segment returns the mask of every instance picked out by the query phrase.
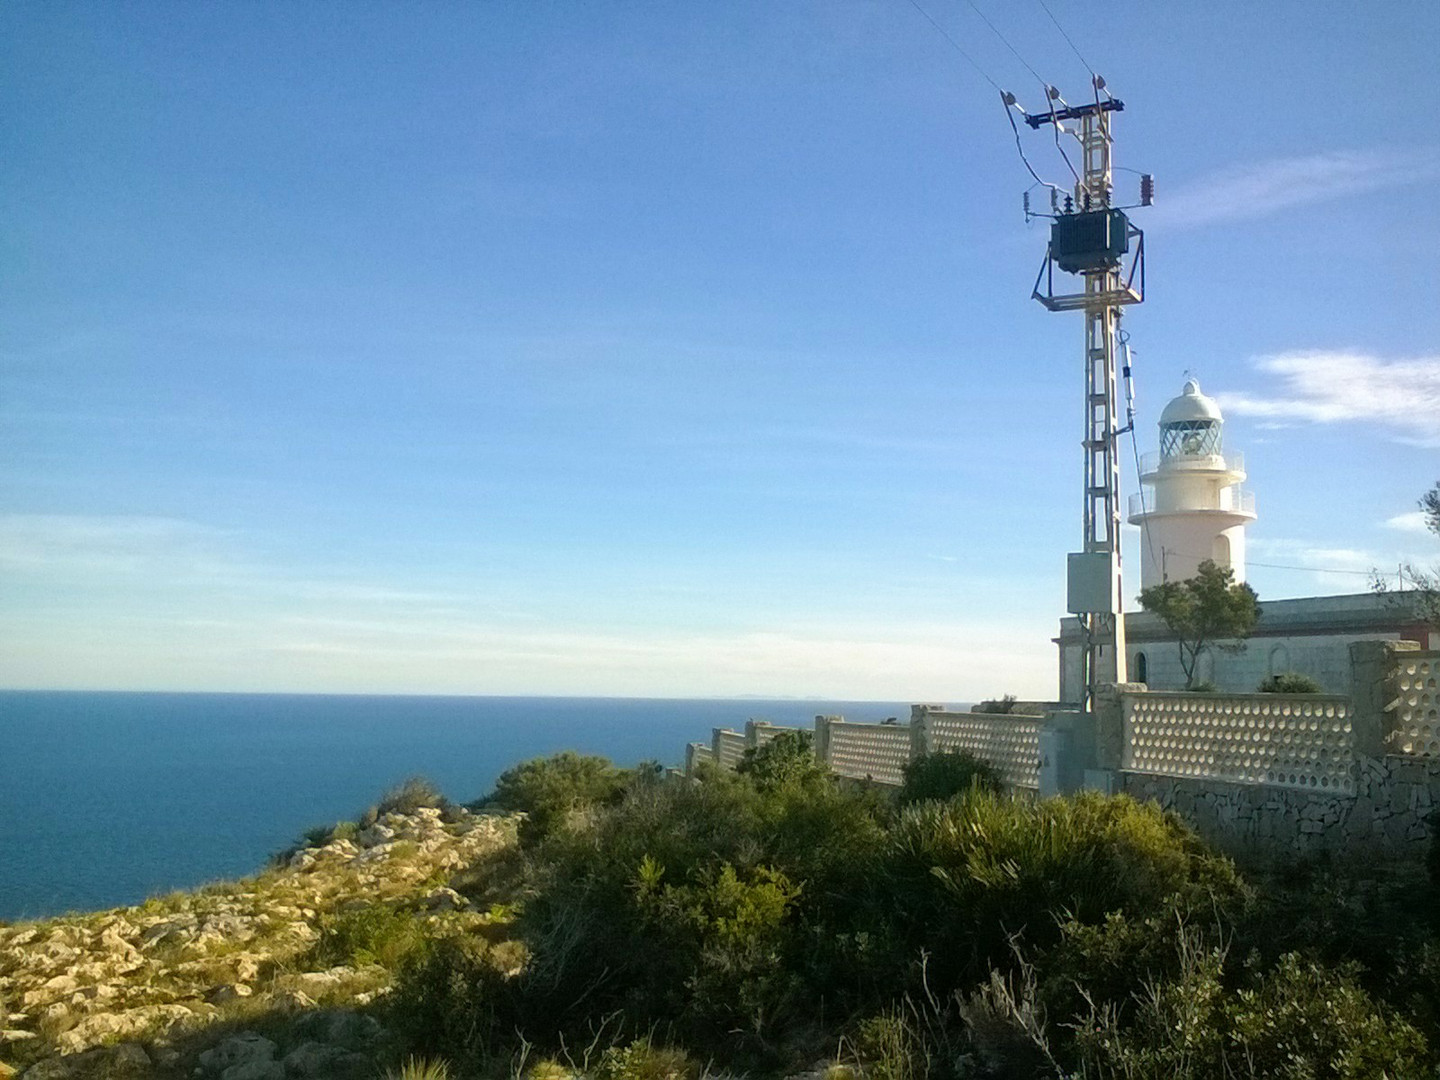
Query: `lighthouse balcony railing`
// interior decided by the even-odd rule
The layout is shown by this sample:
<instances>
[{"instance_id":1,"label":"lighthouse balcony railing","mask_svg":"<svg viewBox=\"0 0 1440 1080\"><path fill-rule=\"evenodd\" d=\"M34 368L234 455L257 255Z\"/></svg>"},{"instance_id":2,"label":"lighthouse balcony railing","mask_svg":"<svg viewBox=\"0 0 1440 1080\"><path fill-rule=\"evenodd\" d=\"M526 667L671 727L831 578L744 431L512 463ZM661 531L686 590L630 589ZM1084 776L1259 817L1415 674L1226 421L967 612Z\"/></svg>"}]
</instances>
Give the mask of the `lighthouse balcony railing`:
<instances>
[{"instance_id":1,"label":"lighthouse balcony railing","mask_svg":"<svg viewBox=\"0 0 1440 1080\"><path fill-rule=\"evenodd\" d=\"M1165 456L1155 450L1142 455L1140 462L1140 475L1148 476L1159 471L1162 461L1166 463L1167 470L1222 470L1241 473L1245 473L1245 458L1242 452L1228 452L1221 454L1178 454Z\"/></svg>"},{"instance_id":2,"label":"lighthouse balcony railing","mask_svg":"<svg viewBox=\"0 0 1440 1080\"><path fill-rule=\"evenodd\" d=\"M1219 504L1211 506L1187 506L1185 512L1237 513L1249 516L1255 516L1255 495L1249 490L1232 487L1224 490ZM1170 512L1174 509L1157 507L1155 494L1151 492L1141 492L1130 495L1128 503L1128 517L1133 520L1144 514L1152 514L1157 512Z\"/></svg>"}]
</instances>

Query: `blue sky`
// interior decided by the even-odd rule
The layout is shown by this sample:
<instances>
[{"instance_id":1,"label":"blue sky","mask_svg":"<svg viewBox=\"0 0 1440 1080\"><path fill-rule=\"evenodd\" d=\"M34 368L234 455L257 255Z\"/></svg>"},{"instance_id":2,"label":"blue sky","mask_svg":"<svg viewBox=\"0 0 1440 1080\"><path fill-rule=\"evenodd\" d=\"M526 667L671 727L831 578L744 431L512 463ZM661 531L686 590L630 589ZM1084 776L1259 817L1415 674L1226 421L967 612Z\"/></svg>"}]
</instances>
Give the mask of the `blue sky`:
<instances>
[{"instance_id":1,"label":"blue sky","mask_svg":"<svg viewBox=\"0 0 1440 1080\"><path fill-rule=\"evenodd\" d=\"M906 0L729 3L73 4L47 0L0 7L0 451L0 686L38 687L680 696L775 695L948 701L1053 694L1065 553L1080 543L1081 325L1028 299L1046 236L1019 213L1025 175L995 91ZM1249 579L1263 598L1364 590L1366 570L1440 554L1411 511L1440 472L1439 134L1427 114L1440 9L1429 3L1106 4L1048 0L1080 50L1124 101L1116 163L1157 175L1158 205L1135 216L1147 233L1150 295L1131 314L1142 452L1153 449L1156 415L1190 371L1226 405L1228 446L1246 453L1258 503ZM976 3L1033 67L1077 100L1089 75L1037 2ZM920 1L995 81L1036 109L1041 87L967 2ZM1062 181L1065 164L1038 136L1027 144L1044 175Z\"/></svg>"}]
</instances>

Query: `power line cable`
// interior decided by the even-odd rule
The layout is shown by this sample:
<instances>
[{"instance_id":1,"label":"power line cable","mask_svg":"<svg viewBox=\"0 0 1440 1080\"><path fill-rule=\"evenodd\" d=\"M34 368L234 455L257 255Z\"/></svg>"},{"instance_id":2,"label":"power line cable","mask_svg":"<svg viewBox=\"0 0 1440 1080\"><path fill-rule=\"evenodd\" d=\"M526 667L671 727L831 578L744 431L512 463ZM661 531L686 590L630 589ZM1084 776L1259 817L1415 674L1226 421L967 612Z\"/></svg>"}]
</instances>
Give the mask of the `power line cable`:
<instances>
[{"instance_id":1,"label":"power line cable","mask_svg":"<svg viewBox=\"0 0 1440 1080\"><path fill-rule=\"evenodd\" d=\"M995 25L976 5L972 0L966 0L967 5L980 17L996 36L1047 91L1048 96L1048 84L998 29Z\"/></svg>"},{"instance_id":2,"label":"power line cable","mask_svg":"<svg viewBox=\"0 0 1440 1080\"><path fill-rule=\"evenodd\" d=\"M1050 85L1013 45L998 28L972 0L965 0L970 9L978 16L1001 42L1030 73L1041 86L1046 101L1053 118L1055 110L1054 105L1054 94ZM1060 143L1061 126L1057 121L1054 125L1055 145L1077 185L1081 184L1081 179L1070 158Z\"/></svg>"},{"instance_id":3,"label":"power line cable","mask_svg":"<svg viewBox=\"0 0 1440 1080\"><path fill-rule=\"evenodd\" d=\"M1097 74L1085 58L1069 35L1065 30L1044 0L1038 0L1040 5L1077 57L1090 73L1093 79Z\"/></svg>"},{"instance_id":4,"label":"power line cable","mask_svg":"<svg viewBox=\"0 0 1440 1080\"><path fill-rule=\"evenodd\" d=\"M998 92L1004 93L1000 86L979 64L969 53L965 51L945 29L915 0L908 1L950 45L957 52Z\"/></svg>"}]
</instances>

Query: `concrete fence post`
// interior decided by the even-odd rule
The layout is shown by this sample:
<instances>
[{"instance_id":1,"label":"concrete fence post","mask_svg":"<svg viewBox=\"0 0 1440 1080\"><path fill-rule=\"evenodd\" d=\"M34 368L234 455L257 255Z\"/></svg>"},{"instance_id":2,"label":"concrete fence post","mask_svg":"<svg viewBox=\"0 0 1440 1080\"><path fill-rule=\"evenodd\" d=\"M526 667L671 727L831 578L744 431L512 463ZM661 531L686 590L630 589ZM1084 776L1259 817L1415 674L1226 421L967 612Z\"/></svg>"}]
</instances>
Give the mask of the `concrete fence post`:
<instances>
[{"instance_id":1,"label":"concrete fence post","mask_svg":"<svg viewBox=\"0 0 1440 1080\"><path fill-rule=\"evenodd\" d=\"M1124 696L1148 692L1144 683L1103 684L1098 690L1095 703L1094 728L1093 767L1102 770L1117 770L1121 768L1124 757L1126 735L1124 715Z\"/></svg>"},{"instance_id":2,"label":"concrete fence post","mask_svg":"<svg viewBox=\"0 0 1440 1080\"><path fill-rule=\"evenodd\" d=\"M1394 684L1395 669L1402 654L1421 651L1419 644L1411 641L1356 641L1349 645L1351 676L1351 721L1357 757L1380 758L1386 754L1393 723L1391 712L1396 704L1397 694Z\"/></svg>"},{"instance_id":3,"label":"concrete fence post","mask_svg":"<svg viewBox=\"0 0 1440 1080\"><path fill-rule=\"evenodd\" d=\"M929 715L931 711L931 706L925 705L912 705L910 723L910 747L909 756L912 761L925 754L930 752L931 744L929 725Z\"/></svg>"},{"instance_id":4,"label":"concrete fence post","mask_svg":"<svg viewBox=\"0 0 1440 1080\"><path fill-rule=\"evenodd\" d=\"M724 729L717 727L712 729L712 734L711 747L715 762L717 766L723 766L722 747L722 734Z\"/></svg>"},{"instance_id":5,"label":"concrete fence post","mask_svg":"<svg viewBox=\"0 0 1440 1080\"><path fill-rule=\"evenodd\" d=\"M831 716L817 715L815 719L814 751L817 762L822 765L828 770L830 766L831 724L840 718Z\"/></svg>"}]
</instances>

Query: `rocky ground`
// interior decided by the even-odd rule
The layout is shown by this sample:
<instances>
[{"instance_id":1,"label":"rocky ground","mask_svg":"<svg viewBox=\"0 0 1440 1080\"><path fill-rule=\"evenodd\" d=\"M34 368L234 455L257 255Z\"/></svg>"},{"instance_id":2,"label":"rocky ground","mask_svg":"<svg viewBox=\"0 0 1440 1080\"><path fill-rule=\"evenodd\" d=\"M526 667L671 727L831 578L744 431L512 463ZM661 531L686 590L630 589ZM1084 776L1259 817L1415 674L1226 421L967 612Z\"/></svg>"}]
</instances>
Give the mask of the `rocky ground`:
<instances>
[{"instance_id":1,"label":"rocky ground","mask_svg":"<svg viewBox=\"0 0 1440 1080\"><path fill-rule=\"evenodd\" d=\"M506 915L502 909L482 910L453 888L459 875L487 856L500 855L514 846L515 819L424 807L410 813L385 813L367 827L344 826L254 878L150 900L140 906L0 927L0 1080L80 1080L91 1077L195 1077L219 1080L284 1080L288 1077L374 1077L388 1046L380 999L390 990L406 934L441 934L448 928L484 933L504 963ZM524 956L513 943L515 966Z\"/></svg>"}]
</instances>

